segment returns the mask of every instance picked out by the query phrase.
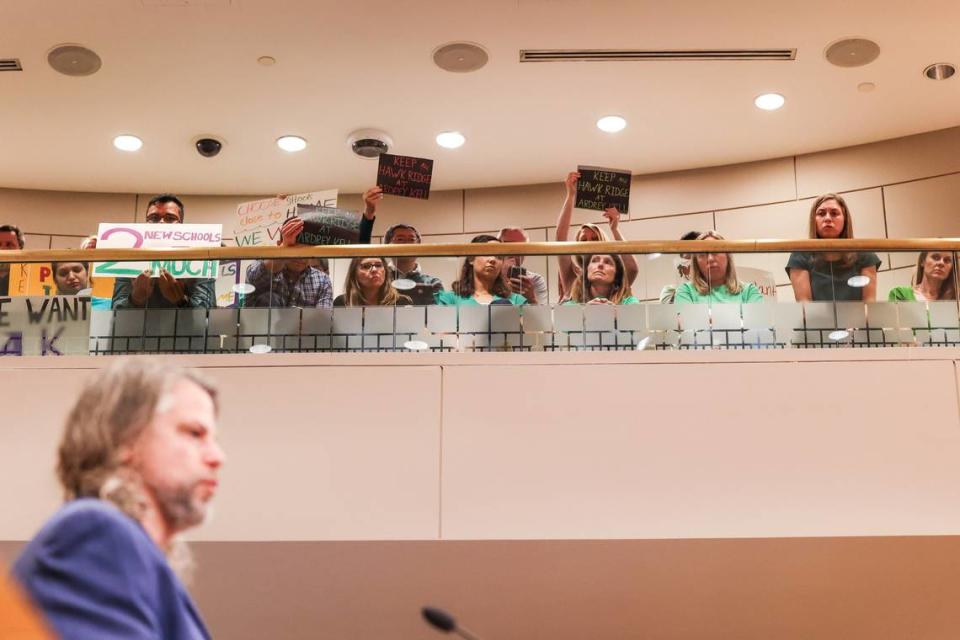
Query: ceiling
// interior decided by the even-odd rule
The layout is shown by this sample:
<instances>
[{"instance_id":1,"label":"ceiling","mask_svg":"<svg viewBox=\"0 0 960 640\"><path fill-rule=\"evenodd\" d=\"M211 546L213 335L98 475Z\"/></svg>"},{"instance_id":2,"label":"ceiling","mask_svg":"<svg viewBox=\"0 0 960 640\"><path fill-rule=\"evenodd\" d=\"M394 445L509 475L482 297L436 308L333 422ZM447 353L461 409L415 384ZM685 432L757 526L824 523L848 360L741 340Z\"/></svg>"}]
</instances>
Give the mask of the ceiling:
<instances>
[{"instance_id":1,"label":"ceiling","mask_svg":"<svg viewBox=\"0 0 960 640\"><path fill-rule=\"evenodd\" d=\"M20 58L24 71L0 73L0 186L81 191L235 194L290 193L329 187L355 193L375 182L375 162L354 157L345 143L348 133L360 127L378 127L393 136L395 153L435 158L434 190L560 181L577 164L602 165L650 173L794 155L960 125L960 76L940 83L925 79L921 72L930 62L960 62L960 3L950 0L907 3L879 0L782 2L693 0L680 2L613 0L486 0L482 2L259 0L3 0L0 33L0 58ZM520 48L616 48L679 49L796 47L795 62L602 62L518 63ZM490 53L490 64L473 74L451 74L434 67L431 55L436 46L459 39L481 43ZM57 74L45 62L50 47L66 42L83 44L100 54L104 67L94 76L75 78ZM826 63L822 51L834 40L854 35L879 42L881 57L865 67L844 70ZM224 140L223 152L213 160L198 156L191 143L208 133ZM763 112L753 107L753 97L768 90L784 94L788 102L779 112ZM433 140L437 132L453 129L466 134L467 144L456 151L439 148ZM602 134L593 123L611 112L625 116L629 127L619 134ZM112 148L112 137L130 132L144 139L144 149L131 155ZM290 132L310 142L306 151L291 155L276 148L275 138ZM876 90L865 94L856 88L860 82L876 82ZM258 56L275 56L275 66L258 65Z\"/></svg>"}]
</instances>

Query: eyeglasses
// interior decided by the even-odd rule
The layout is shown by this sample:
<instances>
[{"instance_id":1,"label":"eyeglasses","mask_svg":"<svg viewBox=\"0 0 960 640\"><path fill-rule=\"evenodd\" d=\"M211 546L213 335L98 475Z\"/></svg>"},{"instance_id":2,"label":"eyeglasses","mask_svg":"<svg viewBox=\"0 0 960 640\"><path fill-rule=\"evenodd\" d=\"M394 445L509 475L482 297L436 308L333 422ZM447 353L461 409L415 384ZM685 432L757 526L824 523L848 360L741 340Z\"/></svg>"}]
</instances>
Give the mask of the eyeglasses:
<instances>
[{"instance_id":1,"label":"eyeglasses","mask_svg":"<svg viewBox=\"0 0 960 640\"><path fill-rule=\"evenodd\" d=\"M160 223L174 224L180 222L180 217L175 214L168 213L162 216L158 214L151 214L146 217L146 222L155 224Z\"/></svg>"},{"instance_id":2,"label":"eyeglasses","mask_svg":"<svg viewBox=\"0 0 960 640\"><path fill-rule=\"evenodd\" d=\"M358 265L358 269L363 271L384 270L384 265L379 262L375 263L362 263Z\"/></svg>"}]
</instances>

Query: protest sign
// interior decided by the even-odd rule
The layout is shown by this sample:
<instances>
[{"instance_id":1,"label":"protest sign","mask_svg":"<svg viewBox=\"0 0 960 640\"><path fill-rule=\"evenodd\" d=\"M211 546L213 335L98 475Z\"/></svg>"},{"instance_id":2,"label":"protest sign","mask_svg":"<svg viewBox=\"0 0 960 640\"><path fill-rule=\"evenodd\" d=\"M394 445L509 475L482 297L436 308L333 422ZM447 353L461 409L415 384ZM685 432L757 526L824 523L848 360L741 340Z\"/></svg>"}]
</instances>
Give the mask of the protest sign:
<instances>
[{"instance_id":1,"label":"protest sign","mask_svg":"<svg viewBox=\"0 0 960 640\"><path fill-rule=\"evenodd\" d=\"M622 170L585 166L581 166L577 168L581 176L577 183L576 204L577 208L603 211L608 208L616 208L621 213L628 213L630 188L631 184L631 172Z\"/></svg>"},{"instance_id":2,"label":"protest sign","mask_svg":"<svg viewBox=\"0 0 960 640\"><path fill-rule=\"evenodd\" d=\"M303 204L298 204L297 209L297 216L303 220L304 226L302 231L297 237L296 241L301 244L312 245L328 245L357 244L359 236L360 213L348 210Z\"/></svg>"},{"instance_id":3,"label":"protest sign","mask_svg":"<svg viewBox=\"0 0 960 640\"><path fill-rule=\"evenodd\" d=\"M222 240L222 225L216 224L132 224L100 223L97 248L142 248L153 249L199 247L220 247ZM156 260L99 262L94 265L94 276L134 277L149 269L154 277L158 277L162 268L177 278L216 278L218 274L218 262L206 260L166 260Z\"/></svg>"},{"instance_id":4,"label":"protest sign","mask_svg":"<svg viewBox=\"0 0 960 640\"><path fill-rule=\"evenodd\" d=\"M11 265L9 293L10 296L48 296L58 294L53 272L52 263L46 263L35 263L15 264ZM96 278L90 278L91 296L110 298L114 287L114 279L106 277ZM88 269L92 269L92 263L86 262Z\"/></svg>"},{"instance_id":5,"label":"protest sign","mask_svg":"<svg viewBox=\"0 0 960 640\"><path fill-rule=\"evenodd\" d=\"M394 155L384 153L379 156L379 162L377 180L377 185L383 189L383 193L387 194L420 199L428 199L429 195L432 176L433 160L406 156Z\"/></svg>"},{"instance_id":6,"label":"protest sign","mask_svg":"<svg viewBox=\"0 0 960 640\"><path fill-rule=\"evenodd\" d=\"M272 198L242 203L237 207L236 216L228 226L230 233L228 240L232 239L237 246L276 246L280 238L279 230L284 220L296 214L298 205L308 205L335 208L337 204L338 191L334 189L292 195L281 198Z\"/></svg>"},{"instance_id":7,"label":"protest sign","mask_svg":"<svg viewBox=\"0 0 960 640\"><path fill-rule=\"evenodd\" d=\"M14 356L33 355L52 356L72 354L87 354L89 350L89 331L91 308L91 298L84 296L31 297L0 297L0 356Z\"/></svg>"}]
</instances>

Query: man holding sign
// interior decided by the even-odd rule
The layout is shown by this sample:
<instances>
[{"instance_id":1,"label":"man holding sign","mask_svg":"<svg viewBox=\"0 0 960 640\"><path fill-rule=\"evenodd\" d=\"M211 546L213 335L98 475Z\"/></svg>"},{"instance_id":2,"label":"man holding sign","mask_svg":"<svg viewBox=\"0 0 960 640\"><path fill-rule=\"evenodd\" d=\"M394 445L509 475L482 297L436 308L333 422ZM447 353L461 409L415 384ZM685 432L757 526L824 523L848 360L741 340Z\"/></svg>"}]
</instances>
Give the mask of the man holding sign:
<instances>
[{"instance_id":1,"label":"man holding sign","mask_svg":"<svg viewBox=\"0 0 960 640\"><path fill-rule=\"evenodd\" d=\"M211 279L177 279L165 269L161 268L159 277L154 279L149 269L141 273L135 278L116 278L112 305L114 309L123 308L209 308L215 304L215 281ZM146 222L150 224L179 224L183 222L184 208L180 199L171 194L162 194L151 199L148 204L146 214Z\"/></svg>"},{"instance_id":2,"label":"man holding sign","mask_svg":"<svg viewBox=\"0 0 960 640\"><path fill-rule=\"evenodd\" d=\"M333 301L332 284L328 275L319 269L309 265L306 257L280 260L259 260L249 266L246 272L246 283L254 289L244 298L244 307L314 307L331 308ZM289 247L308 246L312 244L327 244L334 239L335 231L347 233L345 229L323 229L319 223L316 229L306 229L305 218L294 216L284 221L280 229L280 246ZM357 243L369 245L377 206L383 196L381 188L373 187L363 194L364 212L357 229ZM320 207L320 212L334 210Z\"/></svg>"}]
</instances>

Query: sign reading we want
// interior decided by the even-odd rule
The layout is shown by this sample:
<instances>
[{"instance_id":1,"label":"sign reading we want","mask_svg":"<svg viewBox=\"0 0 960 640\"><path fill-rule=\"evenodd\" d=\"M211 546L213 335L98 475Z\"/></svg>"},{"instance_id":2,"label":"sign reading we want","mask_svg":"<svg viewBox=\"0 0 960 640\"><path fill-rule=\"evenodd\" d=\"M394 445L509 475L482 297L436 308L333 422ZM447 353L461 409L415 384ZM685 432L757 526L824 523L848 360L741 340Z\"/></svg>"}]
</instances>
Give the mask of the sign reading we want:
<instances>
[{"instance_id":1,"label":"sign reading we want","mask_svg":"<svg viewBox=\"0 0 960 640\"><path fill-rule=\"evenodd\" d=\"M54 356L73 354L85 354L89 352L89 330L91 311L91 299L86 296L53 296L49 297L0 297L0 356L18 356L31 355Z\"/></svg>"},{"instance_id":2,"label":"sign reading we want","mask_svg":"<svg viewBox=\"0 0 960 640\"><path fill-rule=\"evenodd\" d=\"M158 249L204 247L220 247L222 242L222 224L179 224L173 225L100 223L98 233L97 248L135 248ZM163 268L176 278L216 278L218 274L218 261L204 260L165 260L111 261L94 263L94 276L135 277L148 270L157 278Z\"/></svg>"}]
</instances>

